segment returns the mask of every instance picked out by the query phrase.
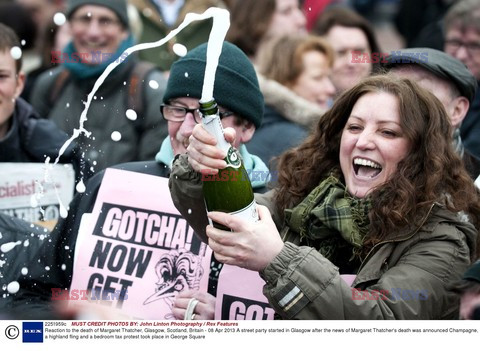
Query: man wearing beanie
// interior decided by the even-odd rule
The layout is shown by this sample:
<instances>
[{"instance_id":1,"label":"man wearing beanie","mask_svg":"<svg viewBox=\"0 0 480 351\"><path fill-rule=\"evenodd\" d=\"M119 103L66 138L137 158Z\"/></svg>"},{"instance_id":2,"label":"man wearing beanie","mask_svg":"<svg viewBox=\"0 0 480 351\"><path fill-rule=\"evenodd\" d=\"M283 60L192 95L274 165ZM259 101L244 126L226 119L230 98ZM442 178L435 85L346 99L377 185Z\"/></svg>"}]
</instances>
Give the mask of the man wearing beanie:
<instances>
[{"instance_id":1,"label":"man wearing beanie","mask_svg":"<svg viewBox=\"0 0 480 351\"><path fill-rule=\"evenodd\" d=\"M385 59L384 67L397 75L414 80L437 97L443 105L450 118L453 127L452 144L459 155L463 158L466 168L473 180L478 179L480 172L480 160L464 147L460 134L460 128L474 98L477 87L476 79L462 62L439 50L427 48L410 48L394 51Z\"/></svg>"},{"instance_id":2,"label":"man wearing beanie","mask_svg":"<svg viewBox=\"0 0 480 351\"><path fill-rule=\"evenodd\" d=\"M52 288L70 288L73 272L72 257L78 257L82 252L61 251L58 255L52 255L58 246L75 248L83 215L91 213L104 178L104 170L90 179L84 193L78 194L70 204L69 216L60 222L50 236L50 240L32 262L37 262L28 267L29 275L21 278L22 290L16 295L12 310L6 311L11 315L29 319L51 317L50 313L56 313L48 305ZM223 126L235 129L237 137L234 146L239 150L252 183L255 192L265 192L268 179L268 168L258 157L249 154L243 143L248 142L262 121L264 105L254 68L245 54L238 48L232 44L224 42L215 78L213 94L219 105ZM162 144L155 161L124 163L113 167L118 169L161 177L169 177L174 156L185 153L194 126L201 122L198 111L205 69L207 44L202 44L177 61L172 68L161 107L156 106L168 123L168 137L156 140L154 145ZM196 308L196 319L213 319L215 297L205 292L192 290L182 292L179 298L175 300L172 312L177 319L184 319L186 303L194 296L199 302ZM135 193L135 184L125 183L123 190ZM47 277L38 262L52 267ZM68 269L62 268L55 261L61 261ZM55 315L56 318L72 318L64 315ZM212 275L213 285L216 277Z\"/></svg>"},{"instance_id":3,"label":"man wearing beanie","mask_svg":"<svg viewBox=\"0 0 480 351\"><path fill-rule=\"evenodd\" d=\"M216 73L213 94L222 111L232 113L222 119L224 127L231 127L235 129L237 137L234 145L244 157L245 167L249 168L250 158L243 144L250 140L256 128L260 126L263 118L263 96L259 89L256 73L251 63L239 48L228 42L224 42ZM200 106L198 102L201 97L206 63L206 56L207 44L202 44L173 64L163 99L162 112L164 118L173 123L169 123L169 131L176 128L178 132L172 133L177 136L171 141L175 154L185 153L188 139L195 124L201 122L197 110L194 114L189 113L184 116L183 124L179 123L180 118L173 117L183 109L196 109ZM185 132L185 122L188 122L189 129ZM253 162L260 163L259 159L255 157Z\"/></svg>"},{"instance_id":4,"label":"man wearing beanie","mask_svg":"<svg viewBox=\"0 0 480 351\"><path fill-rule=\"evenodd\" d=\"M199 100L202 94L202 88L206 62L206 52L207 46L203 44L190 52L184 57L173 64L164 97L162 109L163 115L169 122L169 134L174 136L169 140L165 140L156 160L163 160L167 151L170 155L177 154L172 166L172 175L169 179L170 192L175 205L179 211L193 228L207 226L206 210L201 187L202 175L194 171L188 161L187 147L194 127L201 122L198 114ZM218 104L224 128L228 127L235 130L235 139L233 144L239 151L255 192L269 180L267 167L259 157L250 155L243 144L251 140L256 127L260 126L263 118L264 101L255 71L248 57L236 46L228 42L224 42L215 77L213 96ZM175 301L173 312L177 318L183 318L190 303L195 299L199 301L193 312L199 320L198 314L208 309L210 296L216 296L218 276L223 265L212 256L211 269L207 296L183 295ZM189 201L181 201L187 193ZM207 242L208 238L202 237L203 242ZM171 144L173 151L168 149Z\"/></svg>"},{"instance_id":5,"label":"man wearing beanie","mask_svg":"<svg viewBox=\"0 0 480 351\"><path fill-rule=\"evenodd\" d=\"M42 74L36 82L31 95L31 103L40 114L52 120L63 130L70 135L79 127L80 116L85 107L85 102L97 79L113 61L121 62L109 75L98 90L87 113L87 120L84 126L91 136L80 135L77 141L86 157L94 167L94 171L99 171L109 166L124 162L153 159L157 151L157 143L167 135L167 125L157 114L166 81L162 73L151 64L139 60L135 53L127 57L123 52L135 44L129 26L126 0L67 0L66 15L71 29L72 39L63 52L52 52L52 63L57 63L57 67ZM133 109L137 115L134 121L125 117L127 109ZM120 140L111 140L114 132L120 133Z\"/></svg>"}]
</instances>

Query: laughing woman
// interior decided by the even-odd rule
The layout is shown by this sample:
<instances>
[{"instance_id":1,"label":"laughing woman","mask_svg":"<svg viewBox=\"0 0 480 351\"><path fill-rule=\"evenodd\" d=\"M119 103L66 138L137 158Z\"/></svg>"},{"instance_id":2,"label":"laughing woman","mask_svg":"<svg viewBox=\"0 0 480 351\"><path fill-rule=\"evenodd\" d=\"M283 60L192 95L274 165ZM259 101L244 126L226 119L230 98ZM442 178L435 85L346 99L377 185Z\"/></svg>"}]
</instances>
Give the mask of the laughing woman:
<instances>
[{"instance_id":1,"label":"laughing woman","mask_svg":"<svg viewBox=\"0 0 480 351\"><path fill-rule=\"evenodd\" d=\"M202 205L202 201L188 201L196 194L201 197L199 175L192 179L191 169L220 169L225 166L222 153L214 147L215 141L199 124L194 130L187 153L176 160L170 180L173 197L177 207L209 244L219 261L257 271L265 281L264 293L277 313L285 319L445 319L458 317L458 299L447 291L448 283L459 278L477 254L477 230L480 219L480 203L478 195L460 160L450 146L448 117L436 98L409 80L381 76L366 79L342 95L320 121L313 132L302 145L283 154L279 164L279 181L276 189L257 197L259 221L252 224L225 213L211 212L209 218L230 227L234 234L207 225L206 217L193 216L201 210L192 210L193 204ZM351 285L341 278L343 274L356 275ZM227 132L228 138L234 138L233 133Z\"/></svg>"}]
</instances>

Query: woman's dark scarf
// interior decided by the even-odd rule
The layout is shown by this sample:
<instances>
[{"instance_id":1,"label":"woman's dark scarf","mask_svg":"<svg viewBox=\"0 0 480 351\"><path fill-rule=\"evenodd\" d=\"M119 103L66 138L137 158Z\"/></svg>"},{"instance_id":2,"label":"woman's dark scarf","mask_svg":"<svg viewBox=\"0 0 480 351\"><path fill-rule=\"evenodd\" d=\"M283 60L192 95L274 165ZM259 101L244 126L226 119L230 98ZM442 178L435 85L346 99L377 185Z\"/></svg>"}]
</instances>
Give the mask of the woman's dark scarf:
<instances>
[{"instance_id":1,"label":"woman's dark scarf","mask_svg":"<svg viewBox=\"0 0 480 351\"><path fill-rule=\"evenodd\" d=\"M336 176L331 175L318 186L298 205L292 209L285 210L285 217L286 223L290 229L298 234L303 242L310 246L315 247L322 255L331 260L338 256L338 251L346 248L351 254L350 260L354 258L360 250L363 241L369 229L369 220L368 215L370 208L370 200L366 198L362 199L352 197Z\"/></svg>"}]
</instances>

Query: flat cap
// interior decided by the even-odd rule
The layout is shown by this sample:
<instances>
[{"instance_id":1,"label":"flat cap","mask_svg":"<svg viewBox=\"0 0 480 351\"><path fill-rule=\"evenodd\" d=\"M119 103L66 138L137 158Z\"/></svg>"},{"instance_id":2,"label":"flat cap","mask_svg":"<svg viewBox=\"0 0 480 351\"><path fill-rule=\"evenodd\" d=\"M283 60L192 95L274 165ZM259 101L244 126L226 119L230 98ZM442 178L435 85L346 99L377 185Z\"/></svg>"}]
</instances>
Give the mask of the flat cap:
<instances>
[{"instance_id":1,"label":"flat cap","mask_svg":"<svg viewBox=\"0 0 480 351\"><path fill-rule=\"evenodd\" d=\"M387 69L404 64L415 64L422 67L439 77L455 84L461 95L466 97L472 104L477 88L477 82L475 78L465 65L460 61L449 55L439 50L428 48L409 48L405 49L392 51L382 62L384 67Z\"/></svg>"}]
</instances>

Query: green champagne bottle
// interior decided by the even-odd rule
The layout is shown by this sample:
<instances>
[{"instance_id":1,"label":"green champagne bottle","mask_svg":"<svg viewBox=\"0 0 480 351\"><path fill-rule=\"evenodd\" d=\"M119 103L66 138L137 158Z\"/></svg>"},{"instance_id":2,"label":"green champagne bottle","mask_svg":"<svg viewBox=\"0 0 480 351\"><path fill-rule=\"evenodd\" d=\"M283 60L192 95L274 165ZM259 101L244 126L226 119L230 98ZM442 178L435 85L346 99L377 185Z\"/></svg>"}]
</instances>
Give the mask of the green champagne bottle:
<instances>
[{"instance_id":1,"label":"green champagne bottle","mask_svg":"<svg viewBox=\"0 0 480 351\"><path fill-rule=\"evenodd\" d=\"M226 169L221 169L217 175L203 175L203 192L207 210L210 211L219 211L229 213L251 221L258 221L258 216L252 188L249 178L242 161L238 156L233 147L225 140L223 128L220 118L217 104L214 99L207 102L200 101L200 106L199 110L202 117L202 122L207 131L217 139L217 146L228 154L225 158L227 165ZM226 230L230 229L213 222L213 226Z\"/></svg>"}]
</instances>

